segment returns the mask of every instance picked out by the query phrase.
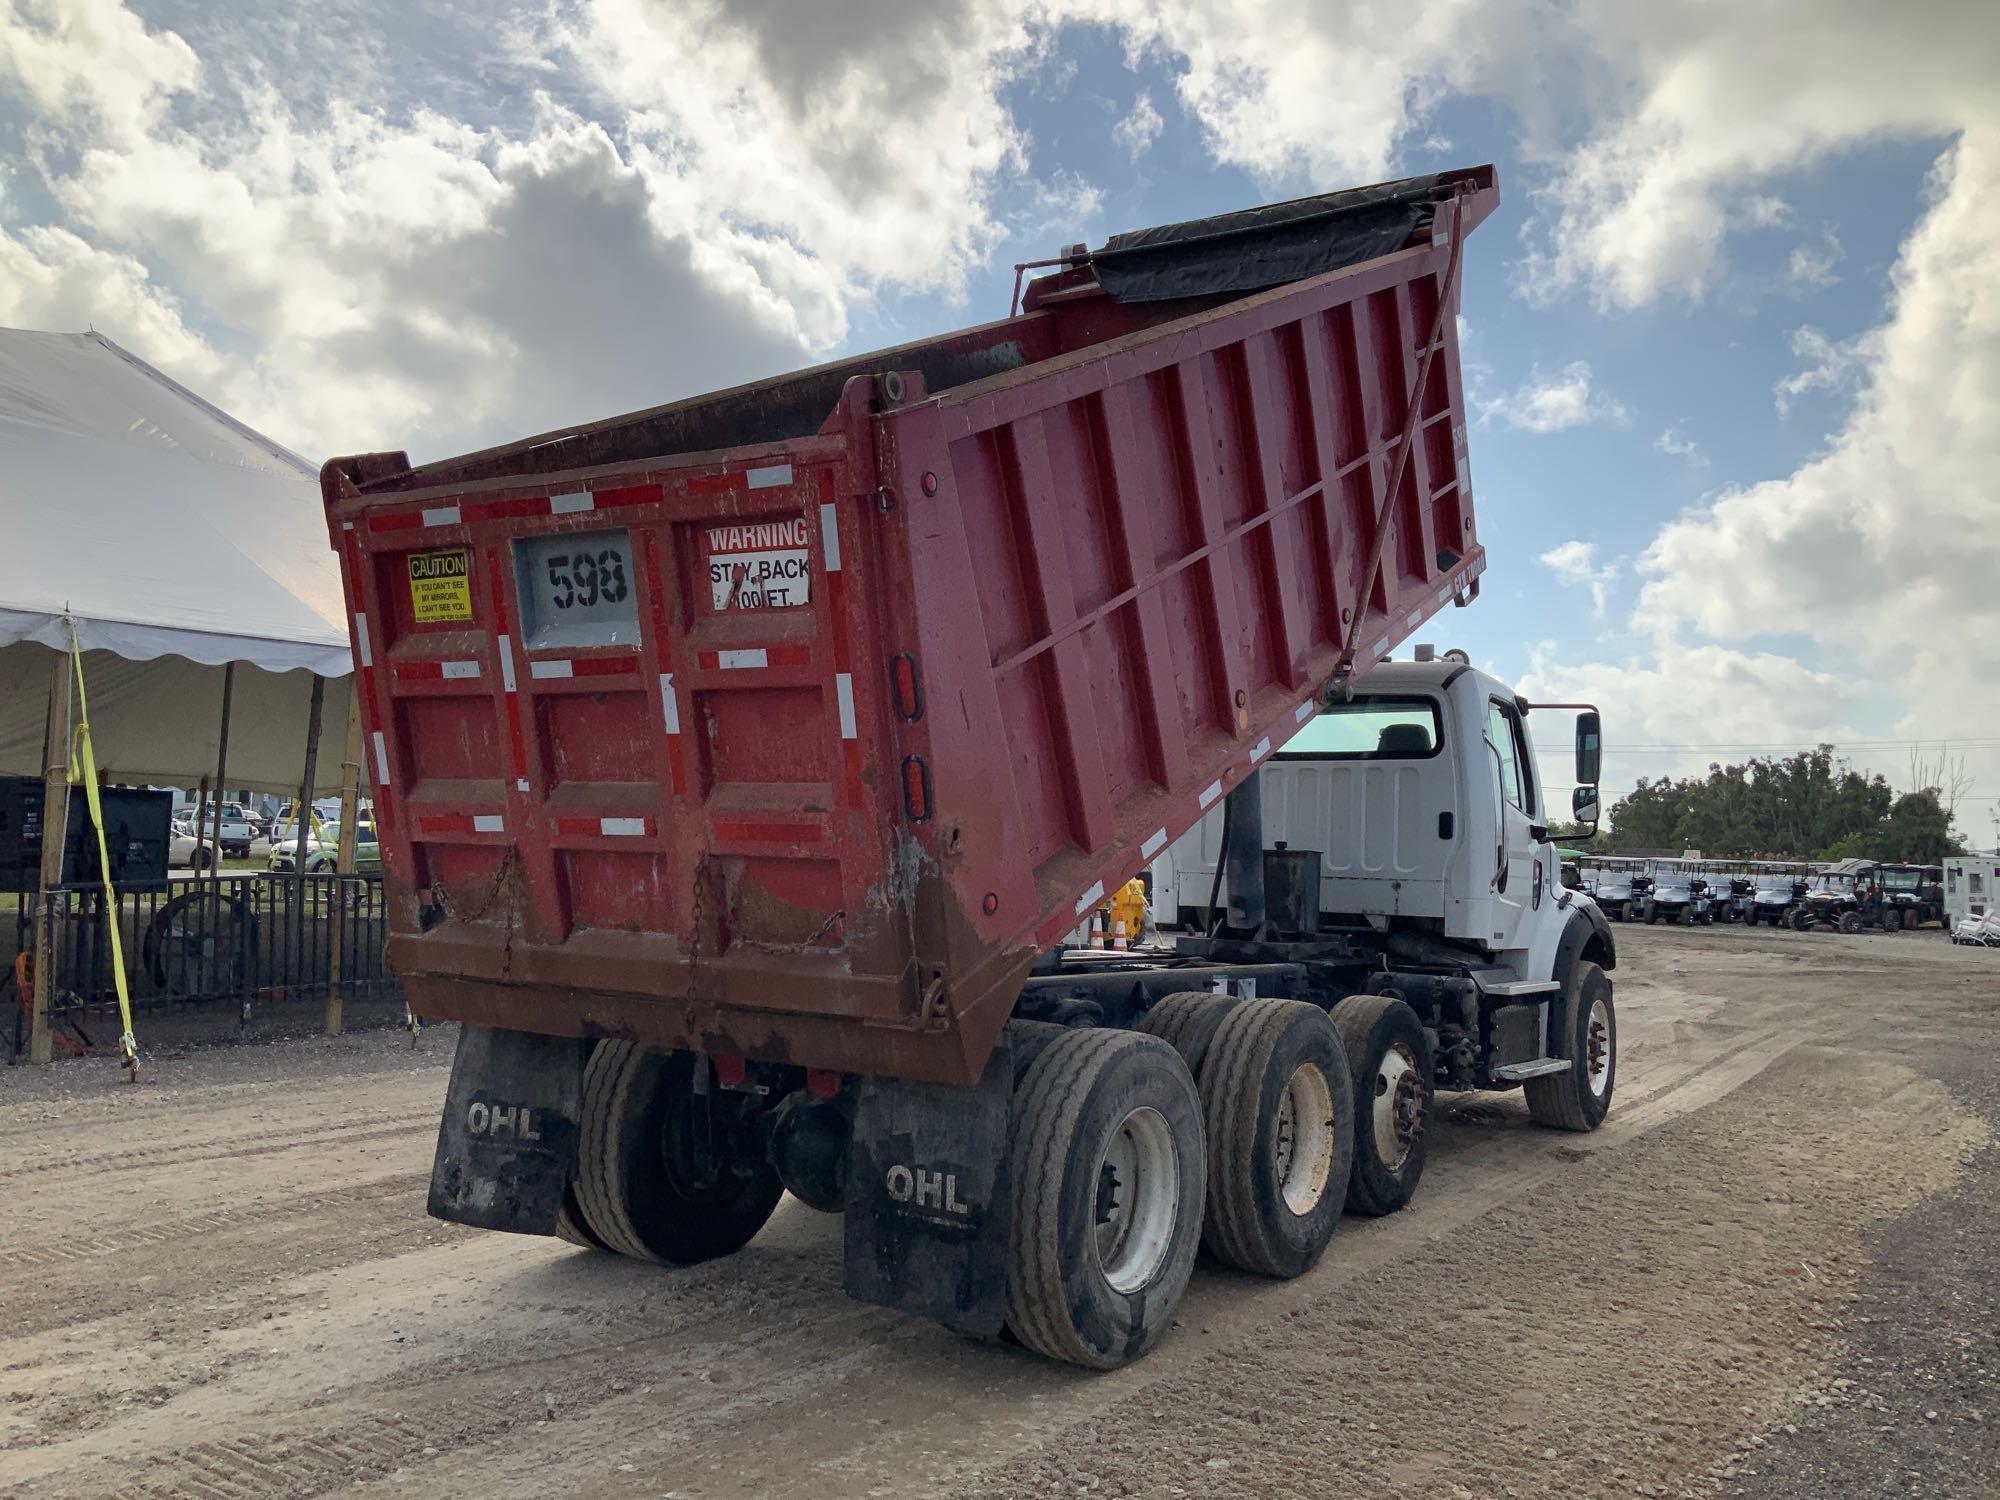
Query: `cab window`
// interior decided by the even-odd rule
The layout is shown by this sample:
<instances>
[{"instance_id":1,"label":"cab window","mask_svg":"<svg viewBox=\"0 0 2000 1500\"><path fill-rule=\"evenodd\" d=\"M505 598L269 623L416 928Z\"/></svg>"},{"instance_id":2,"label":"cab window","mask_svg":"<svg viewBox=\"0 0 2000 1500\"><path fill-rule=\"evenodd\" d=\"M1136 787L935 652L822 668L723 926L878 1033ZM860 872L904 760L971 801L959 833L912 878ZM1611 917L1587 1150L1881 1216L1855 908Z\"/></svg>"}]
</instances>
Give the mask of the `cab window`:
<instances>
[{"instance_id":1,"label":"cab window","mask_svg":"<svg viewBox=\"0 0 2000 1500\"><path fill-rule=\"evenodd\" d=\"M1442 742L1439 707L1429 699L1362 695L1324 709L1293 738L1279 758L1308 758L1318 760L1387 760L1424 759L1437 755Z\"/></svg>"},{"instance_id":2,"label":"cab window","mask_svg":"<svg viewBox=\"0 0 2000 1500\"><path fill-rule=\"evenodd\" d=\"M1529 772L1525 739L1518 716L1513 709L1497 700L1489 700L1486 730L1486 737L1498 755L1503 797L1525 815L1534 816L1533 779Z\"/></svg>"}]
</instances>

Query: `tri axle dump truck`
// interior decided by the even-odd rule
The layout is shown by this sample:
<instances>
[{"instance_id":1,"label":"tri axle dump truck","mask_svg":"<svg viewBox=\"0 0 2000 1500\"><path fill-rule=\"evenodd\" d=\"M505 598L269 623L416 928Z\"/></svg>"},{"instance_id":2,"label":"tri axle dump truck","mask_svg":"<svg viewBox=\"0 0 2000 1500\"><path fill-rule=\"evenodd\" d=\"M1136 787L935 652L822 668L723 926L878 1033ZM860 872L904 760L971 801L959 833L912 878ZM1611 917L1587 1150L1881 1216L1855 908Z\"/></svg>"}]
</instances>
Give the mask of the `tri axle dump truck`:
<instances>
[{"instance_id":1,"label":"tri axle dump truck","mask_svg":"<svg viewBox=\"0 0 2000 1500\"><path fill-rule=\"evenodd\" d=\"M1514 695L1456 663L1377 665L1439 609L1474 598L1485 561L1474 526L1454 314L1464 240L1498 201L1488 166L1153 229L1070 250L1003 322L415 468L397 452L331 460L321 482L346 588L390 908L389 957L419 1015L463 1022L429 1192L434 1215L672 1264L731 1252L755 1235L784 1193L844 1215L844 1282L852 1294L1093 1367L1142 1355L1169 1327L1201 1242L1230 1265L1290 1277L1317 1261L1345 1206L1385 1213L1415 1190L1433 1088L1525 1088L1536 1119L1585 1130L1609 1107L1615 1049L1609 932L1557 886L1538 782ZM1221 808L1212 922L1147 955L1076 955L1063 940L1124 883ZM1267 852L1258 772L1323 711L1379 734L1326 811ZM1353 876L1332 905L1297 897L1303 850ZM1579 718L1579 783L1595 784L1596 718Z\"/></svg>"}]
</instances>

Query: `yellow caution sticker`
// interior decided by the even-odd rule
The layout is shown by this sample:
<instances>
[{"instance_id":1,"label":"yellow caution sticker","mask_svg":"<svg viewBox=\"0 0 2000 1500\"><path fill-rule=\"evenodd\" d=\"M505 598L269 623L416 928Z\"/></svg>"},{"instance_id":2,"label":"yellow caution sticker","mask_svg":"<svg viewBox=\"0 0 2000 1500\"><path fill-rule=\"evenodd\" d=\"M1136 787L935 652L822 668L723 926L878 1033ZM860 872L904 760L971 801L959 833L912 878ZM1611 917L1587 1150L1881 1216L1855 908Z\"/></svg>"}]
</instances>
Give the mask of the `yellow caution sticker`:
<instances>
[{"instance_id":1,"label":"yellow caution sticker","mask_svg":"<svg viewBox=\"0 0 2000 1500\"><path fill-rule=\"evenodd\" d=\"M419 623L470 621L473 617L469 580L469 551L465 547L409 554L407 561L413 618Z\"/></svg>"}]
</instances>

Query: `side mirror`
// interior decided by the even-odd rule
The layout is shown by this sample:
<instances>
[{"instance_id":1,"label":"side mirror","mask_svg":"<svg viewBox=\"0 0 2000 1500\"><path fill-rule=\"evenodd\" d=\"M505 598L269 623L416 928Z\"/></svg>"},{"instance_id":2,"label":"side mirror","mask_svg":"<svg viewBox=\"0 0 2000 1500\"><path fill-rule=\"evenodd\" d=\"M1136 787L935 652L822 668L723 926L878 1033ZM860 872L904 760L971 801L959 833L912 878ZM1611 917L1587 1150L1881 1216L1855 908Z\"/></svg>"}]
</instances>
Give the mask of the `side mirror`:
<instances>
[{"instance_id":1,"label":"side mirror","mask_svg":"<svg viewBox=\"0 0 2000 1500\"><path fill-rule=\"evenodd\" d=\"M1599 793L1596 787L1580 785L1574 788L1572 796L1572 821L1577 825L1579 838L1595 836L1600 815Z\"/></svg>"},{"instance_id":2,"label":"side mirror","mask_svg":"<svg viewBox=\"0 0 2000 1500\"><path fill-rule=\"evenodd\" d=\"M1579 787L1595 787L1600 783L1601 741L1601 716L1596 710L1580 712L1576 721L1575 760L1575 780Z\"/></svg>"}]
</instances>

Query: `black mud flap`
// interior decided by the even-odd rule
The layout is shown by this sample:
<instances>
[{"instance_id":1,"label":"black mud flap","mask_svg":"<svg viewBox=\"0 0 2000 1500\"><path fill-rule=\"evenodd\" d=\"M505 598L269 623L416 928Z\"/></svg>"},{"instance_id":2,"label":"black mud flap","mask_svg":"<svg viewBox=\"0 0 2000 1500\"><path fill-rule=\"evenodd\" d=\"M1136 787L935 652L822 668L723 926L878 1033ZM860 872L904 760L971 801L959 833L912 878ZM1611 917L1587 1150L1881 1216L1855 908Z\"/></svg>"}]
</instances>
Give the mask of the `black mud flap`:
<instances>
[{"instance_id":1,"label":"black mud flap","mask_svg":"<svg viewBox=\"0 0 2000 1500\"><path fill-rule=\"evenodd\" d=\"M1015 1073L1012 1044L1003 1037L973 1090L876 1078L863 1081L854 1123L844 1230L844 1285L851 1297L935 1319L958 1331L985 1338L998 1335L1005 1316L1007 1252L1011 1217L1011 1188L1007 1164L1009 1111Z\"/></svg>"},{"instance_id":2,"label":"black mud flap","mask_svg":"<svg viewBox=\"0 0 2000 1500\"><path fill-rule=\"evenodd\" d=\"M575 1171L583 1073L591 1042L467 1025L461 1030L439 1135L428 1201L431 1216L478 1227L528 1234L553 1235L567 1183Z\"/></svg>"}]
</instances>

